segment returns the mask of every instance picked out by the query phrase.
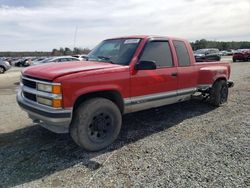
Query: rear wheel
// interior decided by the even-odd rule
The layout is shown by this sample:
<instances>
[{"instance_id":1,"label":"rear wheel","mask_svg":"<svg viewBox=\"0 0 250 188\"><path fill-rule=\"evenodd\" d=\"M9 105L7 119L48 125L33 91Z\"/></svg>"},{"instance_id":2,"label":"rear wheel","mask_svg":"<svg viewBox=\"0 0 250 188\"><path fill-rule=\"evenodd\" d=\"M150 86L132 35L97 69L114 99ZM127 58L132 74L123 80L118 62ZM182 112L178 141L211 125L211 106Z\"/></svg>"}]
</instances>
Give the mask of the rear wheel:
<instances>
[{"instance_id":1,"label":"rear wheel","mask_svg":"<svg viewBox=\"0 0 250 188\"><path fill-rule=\"evenodd\" d=\"M210 96L209 101L213 106L217 106L218 107L227 102L228 96L228 86L226 81L224 80L219 80L215 82L212 87L210 91Z\"/></svg>"},{"instance_id":2,"label":"rear wheel","mask_svg":"<svg viewBox=\"0 0 250 188\"><path fill-rule=\"evenodd\" d=\"M122 119L120 110L113 102L107 99L103 98L94 98L82 103L77 109L73 121L71 125L70 132L72 139L80 146L87 150L92 151L97 151L103 149L109 145L117 138L121 128Z\"/></svg>"}]
</instances>

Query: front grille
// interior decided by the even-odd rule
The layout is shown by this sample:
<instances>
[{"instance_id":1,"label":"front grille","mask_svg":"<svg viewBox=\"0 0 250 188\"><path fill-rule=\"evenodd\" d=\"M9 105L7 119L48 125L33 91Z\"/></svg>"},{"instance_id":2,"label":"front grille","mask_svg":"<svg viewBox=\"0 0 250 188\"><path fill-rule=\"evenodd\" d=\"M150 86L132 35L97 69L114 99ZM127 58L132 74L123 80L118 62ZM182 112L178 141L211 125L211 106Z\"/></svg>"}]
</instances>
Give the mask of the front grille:
<instances>
[{"instance_id":1,"label":"front grille","mask_svg":"<svg viewBox=\"0 0 250 188\"><path fill-rule=\"evenodd\" d=\"M22 78L21 76L22 86L22 96L28 101L38 103L36 104L46 105L46 101L45 101L46 99L50 100L56 98L60 99L62 98L61 94L56 94L50 93L43 91L38 91L36 85L37 87L37 83L51 85L57 85L52 82L46 81L39 79L23 76ZM37 100L38 97L36 96L38 96L45 99L45 100ZM47 105L49 107L54 108L50 105Z\"/></svg>"},{"instance_id":2,"label":"front grille","mask_svg":"<svg viewBox=\"0 0 250 188\"><path fill-rule=\"evenodd\" d=\"M36 95L29 93L28 93L24 91L23 92L24 97L35 102L38 101L36 99Z\"/></svg>"},{"instance_id":3,"label":"front grille","mask_svg":"<svg viewBox=\"0 0 250 188\"><path fill-rule=\"evenodd\" d=\"M28 87L36 89L36 82L34 81L29 80L22 78L22 81L23 85Z\"/></svg>"}]
</instances>

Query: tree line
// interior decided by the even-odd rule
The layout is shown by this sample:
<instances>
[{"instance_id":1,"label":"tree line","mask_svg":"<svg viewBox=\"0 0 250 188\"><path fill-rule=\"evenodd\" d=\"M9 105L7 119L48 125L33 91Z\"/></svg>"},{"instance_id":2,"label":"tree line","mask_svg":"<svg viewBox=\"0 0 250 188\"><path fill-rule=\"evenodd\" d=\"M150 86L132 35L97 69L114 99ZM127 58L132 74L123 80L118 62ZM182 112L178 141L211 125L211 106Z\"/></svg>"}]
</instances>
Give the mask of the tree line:
<instances>
[{"instance_id":1,"label":"tree line","mask_svg":"<svg viewBox=\"0 0 250 188\"><path fill-rule=\"evenodd\" d=\"M24 51L16 52L10 51L0 52L0 57L31 57L36 56L34 57L49 56L55 56L72 55L83 54L87 54L91 51L90 50L89 48L79 48L75 47L74 49L71 49L67 47L63 48L62 47L58 49L56 49L56 48L51 51Z\"/></svg>"},{"instance_id":2,"label":"tree line","mask_svg":"<svg viewBox=\"0 0 250 188\"><path fill-rule=\"evenodd\" d=\"M62 48L57 49L56 48L51 51L30 51L14 52L10 51L0 52L0 57L25 57L34 56L38 57L43 56L55 56L70 55L83 54L87 54L91 51L90 50L89 48L80 48L74 47L76 48L71 49L68 47ZM250 41L241 41L237 42L233 41L229 42L217 41L211 41L204 39L200 39L202 40L196 40L195 42L191 42L191 45L194 51L195 50L205 48L217 48L220 50L240 49L250 48Z\"/></svg>"},{"instance_id":3,"label":"tree line","mask_svg":"<svg viewBox=\"0 0 250 188\"><path fill-rule=\"evenodd\" d=\"M193 50L201 49L206 48L216 48L220 50L224 50L239 49L244 49L249 48L250 50L250 41L241 41L237 42L233 41L229 42L217 41L210 41L203 39L199 40L194 41L196 42L191 42L191 43Z\"/></svg>"},{"instance_id":4,"label":"tree line","mask_svg":"<svg viewBox=\"0 0 250 188\"><path fill-rule=\"evenodd\" d=\"M77 48L75 47L72 51L70 48L66 47L67 48L54 49L52 50L51 55L54 56L69 55L85 54L88 54L90 51L90 49L86 48Z\"/></svg>"}]
</instances>

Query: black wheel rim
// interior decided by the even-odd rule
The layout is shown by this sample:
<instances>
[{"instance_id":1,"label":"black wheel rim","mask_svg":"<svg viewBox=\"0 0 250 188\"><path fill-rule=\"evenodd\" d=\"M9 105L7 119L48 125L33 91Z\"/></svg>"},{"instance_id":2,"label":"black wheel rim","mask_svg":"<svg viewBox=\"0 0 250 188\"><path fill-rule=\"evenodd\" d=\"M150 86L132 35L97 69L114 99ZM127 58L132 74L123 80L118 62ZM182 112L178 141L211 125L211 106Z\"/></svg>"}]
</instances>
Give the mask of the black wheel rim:
<instances>
[{"instance_id":1,"label":"black wheel rim","mask_svg":"<svg viewBox=\"0 0 250 188\"><path fill-rule=\"evenodd\" d=\"M228 89L226 85L224 85L221 89L221 104L227 102L228 93Z\"/></svg>"},{"instance_id":2,"label":"black wheel rim","mask_svg":"<svg viewBox=\"0 0 250 188\"><path fill-rule=\"evenodd\" d=\"M101 142L108 138L109 138L112 133L113 129L113 123L112 118L109 114L105 113L100 113L94 116L93 117L91 123L89 124L88 131L88 135L91 140L95 142Z\"/></svg>"}]
</instances>

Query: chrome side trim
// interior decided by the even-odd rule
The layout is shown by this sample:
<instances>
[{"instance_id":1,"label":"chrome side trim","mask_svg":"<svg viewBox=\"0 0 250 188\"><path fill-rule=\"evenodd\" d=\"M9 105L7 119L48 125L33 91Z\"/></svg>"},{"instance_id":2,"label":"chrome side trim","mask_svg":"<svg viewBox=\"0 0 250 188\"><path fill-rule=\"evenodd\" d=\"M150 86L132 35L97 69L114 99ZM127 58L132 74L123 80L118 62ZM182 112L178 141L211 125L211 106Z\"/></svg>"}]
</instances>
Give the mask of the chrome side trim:
<instances>
[{"instance_id":1,"label":"chrome side trim","mask_svg":"<svg viewBox=\"0 0 250 188\"><path fill-rule=\"evenodd\" d=\"M153 94L129 98L125 98L124 100L125 108L124 113L129 113L147 109L153 108L166 105L175 103L183 101L188 100L190 99L192 94L194 94L197 90L197 88L188 88L184 89L172 91Z\"/></svg>"},{"instance_id":2,"label":"chrome side trim","mask_svg":"<svg viewBox=\"0 0 250 188\"><path fill-rule=\"evenodd\" d=\"M178 95L179 95L182 96L180 95L192 94L196 92L197 90L197 88L185 88L187 89L183 89L177 90Z\"/></svg>"},{"instance_id":3,"label":"chrome side trim","mask_svg":"<svg viewBox=\"0 0 250 188\"><path fill-rule=\"evenodd\" d=\"M124 102L125 100L125 105L130 105L146 102L155 101L153 100L158 100L166 98L168 98L172 97L177 96L177 91L170 91L172 92L168 92L153 94L147 95L136 97L132 97L129 99L125 99Z\"/></svg>"}]
</instances>

